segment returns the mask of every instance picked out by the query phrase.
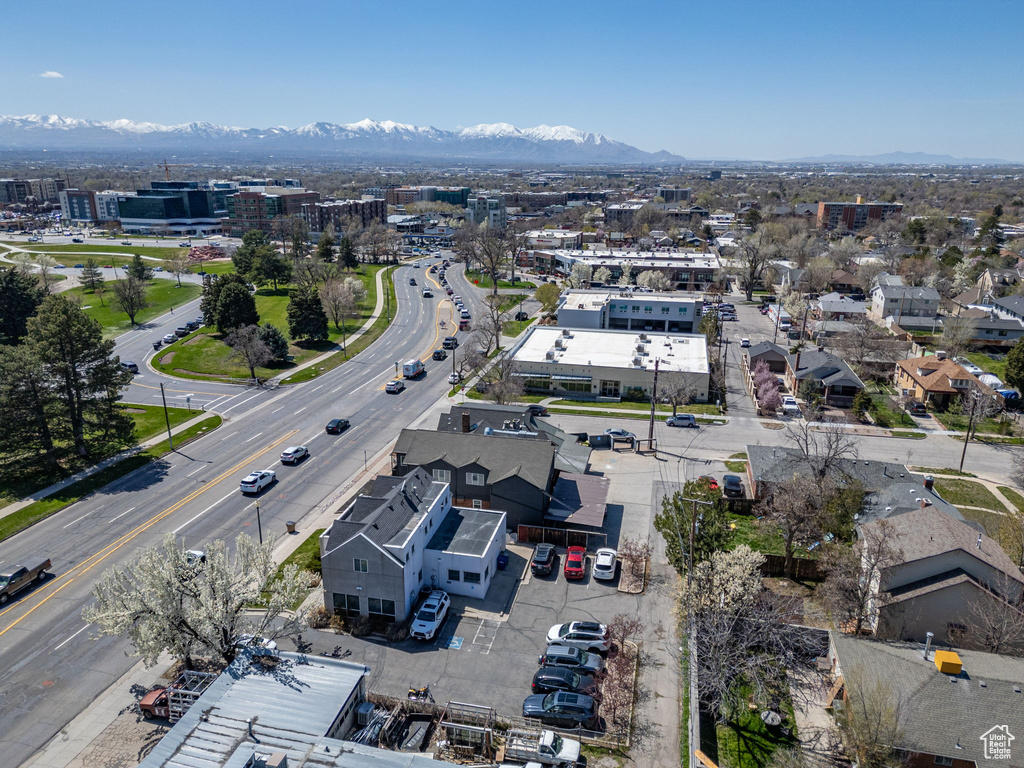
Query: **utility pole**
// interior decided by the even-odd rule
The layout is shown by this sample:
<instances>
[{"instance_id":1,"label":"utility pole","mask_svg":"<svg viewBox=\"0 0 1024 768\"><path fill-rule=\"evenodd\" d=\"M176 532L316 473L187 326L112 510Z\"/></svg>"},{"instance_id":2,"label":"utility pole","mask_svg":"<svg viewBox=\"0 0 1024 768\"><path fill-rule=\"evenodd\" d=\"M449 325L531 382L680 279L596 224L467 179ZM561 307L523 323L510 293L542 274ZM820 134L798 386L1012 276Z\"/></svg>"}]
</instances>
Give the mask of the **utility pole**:
<instances>
[{"instance_id":1,"label":"utility pole","mask_svg":"<svg viewBox=\"0 0 1024 768\"><path fill-rule=\"evenodd\" d=\"M654 438L655 417L657 398L657 385L660 359L656 358L655 363L651 397L651 407L649 429L649 435L648 439L649 445L653 450Z\"/></svg>"},{"instance_id":2,"label":"utility pole","mask_svg":"<svg viewBox=\"0 0 1024 768\"><path fill-rule=\"evenodd\" d=\"M255 503L256 512L258 528L259 543L262 545L263 541L261 520L260 509L260 503L258 499Z\"/></svg>"},{"instance_id":3,"label":"utility pole","mask_svg":"<svg viewBox=\"0 0 1024 768\"><path fill-rule=\"evenodd\" d=\"M166 398L164 390L164 383L160 382L160 388L167 429L168 438L170 450L174 450L168 411L167 409Z\"/></svg>"},{"instance_id":4,"label":"utility pole","mask_svg":"<svg viewBox=\"0 0 1024 768\"><path fill-rule=\"evenodd\" d=\"M980 395L976 390L972 390L968 396L970 405L969 420L964 440L964 444L958 471L962 472L965 460L966 451L970 438L975 416L981 405L978 399Z\"/></svg>"}]
</instances>

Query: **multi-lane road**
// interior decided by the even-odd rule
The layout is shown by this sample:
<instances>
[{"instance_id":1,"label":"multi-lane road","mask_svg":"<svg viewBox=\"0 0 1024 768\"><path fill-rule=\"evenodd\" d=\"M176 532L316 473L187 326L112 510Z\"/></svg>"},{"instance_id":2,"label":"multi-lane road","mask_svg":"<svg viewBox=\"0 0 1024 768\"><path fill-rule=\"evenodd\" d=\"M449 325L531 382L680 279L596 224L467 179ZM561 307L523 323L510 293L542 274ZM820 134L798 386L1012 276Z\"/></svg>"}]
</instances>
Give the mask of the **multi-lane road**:
<instances>
[{"instance_id":1,"label":"multi-lane road","mask_svg":"<svg viewBox=\"0 0 1024 768\"><path fill-rule=\"evenodd\" d=\"M125 396L128 402L160 403L159 383L164 382L170 404L203 407L224 416L224 424L217 430L0 544L0 567L37 553L52 558L53 578L0 609L0 766L19 766L133 664L126 641L115 637L96 638L79 614L91 600L90 587L103 569L126 562L138 548L156 543L171 531L195 549L216 538L232 539L241 532L257 535L255 500L239 493L238 481L252 470L274 467L280 480L259 497L263 532L283 533L286 521L302 521L349 484L368 459L382 453L401 431L438 401L450 386L451 359L436 363L429 358L445 335L454 335L452 306L425 267L400 266L395 272L397 316L386 332L366 350L336 369L305 384L268 390L163 377L146 364L153 354L152 341L198 313L198 301L118 339L116 353L139 364L141 370ZM414 357L424 360L427 373L396 396L382 391L401 363ZM456 266L448 276L475 316L482 303ZM282 448L297 444L309 446L311 457L296 466L283 466L277 460ZM336 417L348 418L353 426L341 435L326 435L325 422ZM434 287L434 298L422 298L423 285Z\"/></svg>"}]
</instances>

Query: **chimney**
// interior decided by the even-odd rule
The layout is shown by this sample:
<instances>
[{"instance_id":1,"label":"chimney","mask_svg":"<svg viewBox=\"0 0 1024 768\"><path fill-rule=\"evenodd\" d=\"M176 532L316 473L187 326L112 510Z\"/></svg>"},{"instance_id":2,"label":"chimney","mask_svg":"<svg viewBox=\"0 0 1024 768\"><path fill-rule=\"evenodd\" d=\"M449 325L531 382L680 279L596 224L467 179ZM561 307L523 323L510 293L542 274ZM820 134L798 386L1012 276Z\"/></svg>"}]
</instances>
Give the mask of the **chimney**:
<instances>
[{"instance_id":1,"label":"chimney","mask_svg":"<svg viewBox=\"0 0 1024 768\"><path fill-rule=\"evenodd\" d=\"M934 634L934 633L930 631L926 633L926 643L924 651L924 659L928 660L929 656L929 652Z\"/></svg>"},{"instance_id":2,"label":"chimney","mask_svg":"<svg viewBox=\"0 0 1024 768\"><path fill-rule=\"evenodd\" d=\"M924 486L926 490L932 491L934 484L934 478L930 475L926 475L924 479Z\"/></svg>"},{"instance_id":3,"label":"chimney","mask_svg":"<svg viewBox=\"0 0 1024 768\"><path fill-rule=\"evenodd\" d=\"M470 428L471 424L470 419L470 412L464 410L461 415L461 430L464 434L470 432Z\"/></svg>"},{"instance_id":4,"label":"chimney","mask_svg":"<svg viewBox=\"0 0 1024 768\"><path fill-rule=\"evenodd\" d=\"M976 543L977 549L981 550L982 542L982 534L979 533L977 537L977 541Z\"/></svg>"},{"instance_id":5,"label":"chimney","mask_svg":"<svg viewBox=\"0 0 1024 768\"><path fill-rule=\"evenodd\" d=\"M799 366L801 354L799 350L796 355L793 367L794 371L794 379L799 371Z\"/></svg>"},{"instance_id":6,"label":"chimney","mask_svg":"<svg viewBox=\"0 0 1024 768\"><path fill-rule=\"evenodd\" d=\"M857 205L863 204L863 197L862 195L858 195L856 199L856 204L859 204Z\"/></svg>"},{"instance_id":7,"label":"chimney","mask_svg":"<svg viewBox=\"0 0 1024 768\"><path fill-rule=\"evenodd\" d=\"M928 507L932 505L932 502L928 499L922 498L920 502L920 507L923 509Z\"/></svg>"}]
</instances>

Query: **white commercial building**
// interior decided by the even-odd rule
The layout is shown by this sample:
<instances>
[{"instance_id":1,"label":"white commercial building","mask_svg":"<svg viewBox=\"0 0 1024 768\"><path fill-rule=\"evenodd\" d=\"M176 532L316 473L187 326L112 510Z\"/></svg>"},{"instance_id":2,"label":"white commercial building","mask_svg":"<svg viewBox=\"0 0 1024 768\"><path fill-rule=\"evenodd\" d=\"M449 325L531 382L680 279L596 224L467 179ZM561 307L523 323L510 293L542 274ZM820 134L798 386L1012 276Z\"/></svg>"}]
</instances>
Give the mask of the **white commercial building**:
<instances>
[{"instance_id":1,"label":"white commercial building","mask_svg":"<svg viewBox=\"0 0 1024 768\"><path fill-rule=\"evenodd\" d=\"M604 267L610 271L612 281L618 282L624 270L629 269L633 281L640 272L655 270L663 273L675 287L682 290L699 291L708 290L714 283L722 264L717 253L681 249L677 250L637 251L614 249L590 250L538 249L532 252L533 267L543 273L568 275L575 263L585 263L594 270Z\"/></svg>"},{"instance_id":2,"label":"white commercial building","mask_svg":"<svg viewBox=\"0 0 1024 768\"><path fill-rule=\"evenodd\" d=\"M666 332L671 333L692 333L697 331L701 316L703 301L702 295L694 293L654 293L636 292L626 289L607 290L569 290L562 295L557 313L559 327Z\"/></svg>"},{"instance_id":3,"label":"white commercial building","mask_svg":"<svg viewBox=\"0 0 1024 768\"><path fill-rule=\"evenodd\" d=\"M706 337L701 334L669 334L611 330L588 330L534 326L512 351L515 375L522 378L527 391L562 395L575 398L588 397L622 398L632 390L640 390L649 398L653 386L656 361L659 376L682 376L698 402L707 402L710 380L709 362Z\"/></svg>"}]
</instances>

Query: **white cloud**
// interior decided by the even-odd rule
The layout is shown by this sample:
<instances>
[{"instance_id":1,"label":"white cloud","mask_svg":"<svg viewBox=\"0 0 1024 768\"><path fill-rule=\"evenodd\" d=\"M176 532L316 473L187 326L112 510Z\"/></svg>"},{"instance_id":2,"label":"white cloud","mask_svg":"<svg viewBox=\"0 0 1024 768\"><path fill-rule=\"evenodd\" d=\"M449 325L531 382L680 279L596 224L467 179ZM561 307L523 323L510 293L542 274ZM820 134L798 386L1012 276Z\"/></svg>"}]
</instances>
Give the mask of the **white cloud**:
<instances>
[{"instance_id":1,"label":"white cloud","mask_svg":"<svg viewBox=\"0 0 1024 768\"><path fill-rule=\"evenodd\" d=\"M55 71L43 71L39 76L43 78L52 78L63 79L64 76L60 73Z\"/></svg>"}]
</instances>

